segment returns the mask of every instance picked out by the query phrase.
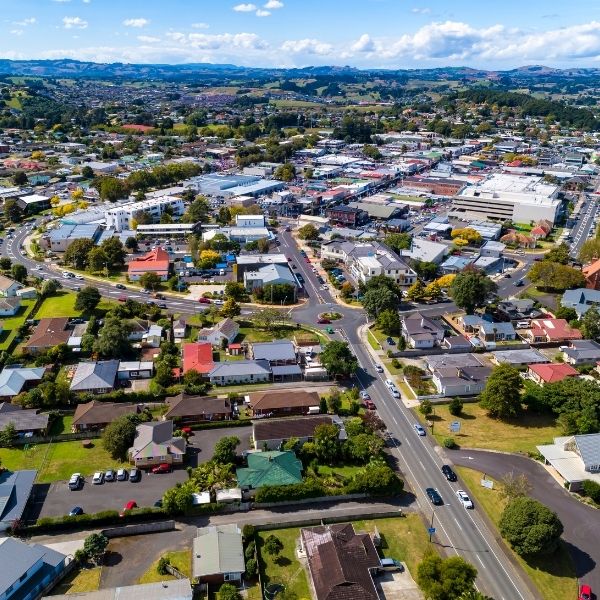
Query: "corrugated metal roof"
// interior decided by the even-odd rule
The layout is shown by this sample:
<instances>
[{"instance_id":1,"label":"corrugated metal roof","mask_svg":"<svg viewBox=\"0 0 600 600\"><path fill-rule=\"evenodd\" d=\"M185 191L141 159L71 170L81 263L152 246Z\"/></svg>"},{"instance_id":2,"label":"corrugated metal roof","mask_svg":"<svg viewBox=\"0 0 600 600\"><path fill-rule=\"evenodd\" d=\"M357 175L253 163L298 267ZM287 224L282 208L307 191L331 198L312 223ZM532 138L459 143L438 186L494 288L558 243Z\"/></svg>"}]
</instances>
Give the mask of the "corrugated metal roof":
<instances>
[{"instance_id":1,"label":"corrugated metal roof","mask_svg":"<svg viewBox=\"0 0 600 600\"><path fill-rule=\"evenodd\" d=\"M204 576L225 573L242 573L245 569L245 565L241 532L236 524L227 524L207 527L199 529L193 544L193 578Z\"/></svg>"}]
</instances>

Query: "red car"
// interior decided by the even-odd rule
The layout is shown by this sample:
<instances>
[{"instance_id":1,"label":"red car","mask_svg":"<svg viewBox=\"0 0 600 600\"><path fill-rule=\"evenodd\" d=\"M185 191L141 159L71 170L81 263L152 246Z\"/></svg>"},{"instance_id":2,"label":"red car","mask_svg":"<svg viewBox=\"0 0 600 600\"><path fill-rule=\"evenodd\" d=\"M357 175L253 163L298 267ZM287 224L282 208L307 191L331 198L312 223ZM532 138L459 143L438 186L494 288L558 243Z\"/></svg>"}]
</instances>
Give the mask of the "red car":
<instances>
[{"instance_id":1,"label":"red car","mask_svg":"<svg viewBox=\"0 0 600 600\"><path fill-rule=\"evenodd\" d=\"M155 474L166 473L171 472L172 468L170 464L166 463L162 463L152 468L151 472Z\"/></svg>"},{"instance_id":2,"label":"red car","mask_svg":"<svg viewBox=\"0 0 600 600\"><path fill-rule=\"evenodd\" d=\"M201 297L198 301L200 303L207 304L211 304L211 300L208 298Z\"/></svg>"},{"instance_id":3,"label":"red car","mask_svg":"<svg viewBox=\"0 0 600 600\"><path fill-rule=\"evenodd\" d=\"M132 509L137 508L137 504L135 501L131 500L126 503L126 504L120 514L121 517L125 516L126 512L132 510Z\"/></svg>"},{"instance_id":4,"label":"red car","mask_svg":"<svg viewBox=\"0 0 600 600\"><path fill-rule=\"evenodd\" d=\"M370 400L365 400L364 403L365 408L369 409L370 410L375 410L376 408L375 404Z\"/></svg>"},{"instance_id":5,"label":"red car","mask_svg":"<svg viewBox=\"0 0 600 600\"><path fill-rule=\"evenodd\" d=\"M592 594L592 590L590 586L586 584L583 584L580 586L578 600L592 600L593 595Z\"/></svg>"},{"instance_id":6,"label":"red car","mask_svg":"<svg viewBox=\"0 0 600 600\"><path fill-rule=\"evenodd\" d=\"M123 296L119 296L118 299L119 302L125 302L127 301L127 297L122 295Z\"/></svg>"},{"instance_id":7,"label":"red car","mask_svg":"<svg viewBox=\"0 0 600 600\"><path fill-rule=\"evenodd\" d=\"M332 322L328 319L322 318L320 319L318 319L317 323L320 324L329 324Z\"/></svg>"},{"instance_id":8,"label":"red car","mask_svg":"<svg viewBox=\"0 0 600 600\"><path fill-rule=\"evenodd\" d=\"M188 435L192 433L192 428L190 427L182 427L181 430L183 433L188 434Z\"/></svg>"}]
</instances>

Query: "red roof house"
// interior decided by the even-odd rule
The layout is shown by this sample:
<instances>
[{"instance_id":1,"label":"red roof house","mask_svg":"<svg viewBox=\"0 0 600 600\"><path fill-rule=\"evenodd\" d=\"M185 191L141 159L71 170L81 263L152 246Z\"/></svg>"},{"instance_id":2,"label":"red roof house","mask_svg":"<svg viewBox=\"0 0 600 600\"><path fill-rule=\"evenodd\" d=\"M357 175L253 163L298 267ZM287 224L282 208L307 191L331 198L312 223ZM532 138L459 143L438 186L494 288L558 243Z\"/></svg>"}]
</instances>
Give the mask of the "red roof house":
<instances>
[{"instance_id":1,"label":"red roof house","mask_svg":"<svg viewBox=\"0 0 600 600\"><path fill-rule=\"evenodd\" d=\"M532 364L528 366L530 376L534 381L540 385L547 383L559 382L568 377L574 377L579 375L578 371L570 365L565 363L551 363L547 364Z\"/></svg>"},{"instance_id":2,"label":"red roof house","mask_svg":"<svg viewBox=\"0 0 600 600\"><path fill-rule=\"evenodd\" d=\"M600 290L600 260L597 260L587 265L582 268L582 272L586 280L586 288L591 289Z\"/></svg>"},{"instance_id":3,"label":"red roof house","mask_svg":"<svg viewBox=\"0 0 600 600\"><path fill-rule=\"evenodd\" d=\"M145 255L138 259L128 263L128 276L131 281L138 281L142 275L148 272L152 272L158 275L162 281L167 281L169 273L169 256L167 252L158 246Z\"/></svg>"},{"instance_id":4,"label":"red roof house","mask_svg":"<svg viewBox=\"0 0 600 600\"><path fill-rule=\"evenodd\" d=\"M531 321L531 327L525 335L531 343L555 342L559 342L582 339L582 335L580 331L571 327L565 319L535 319Z\"/></svg>"},{"instance_id":5,"label":"red roof house","mask_svg":"<svg viewBox=\"0 0 600 600\"><path fill-rule=\"evenodd\" d=\"M183 372L184 374L191 370L194 370L201 374L208 374L215 366L213 359L213 354L212 345L209 343L188 343L183 345Z\"/></svg>"}]
</instances>

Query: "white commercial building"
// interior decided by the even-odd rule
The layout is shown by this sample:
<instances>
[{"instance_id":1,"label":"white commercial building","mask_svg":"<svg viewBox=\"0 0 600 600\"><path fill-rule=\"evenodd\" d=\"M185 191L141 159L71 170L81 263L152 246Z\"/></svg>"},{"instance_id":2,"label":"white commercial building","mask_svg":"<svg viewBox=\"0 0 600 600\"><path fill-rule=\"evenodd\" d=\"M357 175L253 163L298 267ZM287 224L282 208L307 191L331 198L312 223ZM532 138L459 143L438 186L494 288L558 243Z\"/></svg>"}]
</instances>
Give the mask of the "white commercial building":
<instances>
[{"instance_id":1,"label":"white commercial building","mask_svg":"<svg viewBox=\"0 0 600 600\"><path fill-rule=\"evenodd\" d=\"M169 206L173 217L179 217L183 215L184 211L184 203L181 198L172 196L164 196L138 202L130 202L116 206L107 210L105 214L107 228L113 228L118 232L134 228L133 223L135 213L143 212L149 214L154 222L158 222L161 216Z\"/></svg>"},{"instance_id":2,"label":"white commercial building","mask_svg":"<svg viewBox=\"0 0 600 600\"><path fill-rule=\"evenodd\" d=\"M554 223L558 216L561 203L558 197L559 186L544 182L541 177L533 176L521 176L503 173L493 174L477 184L465 187L454 199L450 215L462 218L501 221L511 220L516 223L526 223L535 222L544 219Z\"/></svg>"}]
</instances>

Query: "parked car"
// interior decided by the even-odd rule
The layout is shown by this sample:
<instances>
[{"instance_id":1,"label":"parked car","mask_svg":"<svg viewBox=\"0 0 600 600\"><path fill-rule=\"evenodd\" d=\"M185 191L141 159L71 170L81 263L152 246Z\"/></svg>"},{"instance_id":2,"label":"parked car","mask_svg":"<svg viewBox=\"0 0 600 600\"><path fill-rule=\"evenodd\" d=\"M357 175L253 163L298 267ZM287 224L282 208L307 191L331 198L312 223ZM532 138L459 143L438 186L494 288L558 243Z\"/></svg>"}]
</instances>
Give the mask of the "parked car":
<instances>
[{"instance_id":1,"label":"parked car","mask_svg":"<svg viewBox=\"0 0 600 600\"><path fill-rule=\"evenodd\" d=\"M425 489L426 494L430 500L433 505L443 505L443 501L441 496L436 489L429 487Z\"/></svg>"},{"instance_id":2,"label":"parked car","mask_svg":"<svg viewBox=\"0 0 600 600\"><path fill-rule=\"evenodd\" d=\"M107 469L104 475L104 480L107 482L111 482L115 480L115 474L114 470L110 469L108 471Z\"/></svg>"},{"instance_id":3,"label":"parked car","mask_svg":"<svg viewBox=\"0 0 600 600\"><path fill-rule=\"evenodd\" d=\"M380 364L376 363L374 365L375 370L379 373L383 373L383 368Z\"/></svg>"},{"instance_id":4,"label":"parked car","mask_svg":"<svg viewBox=\"0 0 600 600\"><path fill-rule=\"evenodd\" d=\"M162 302L158 304L158 307L162 309L167 309L168 307L166 303Z\"/></svg>"},{"instance_id":5,"label":"parked car","mask_svg":"<svg viewBox=\"0 0 600 600\"><path fill-rule=\"evenodd\" d=\"M386 339L387 344L390 345L395 345L395 342L392 337L388 336Z\"/></svg>"},{"instance_id":6,"label":"parked car","mask_svg":"<svg viewBox=\"0 0 600 600\"><path fill-rule=\"evenodd\" d=\"M208 298L201 297L198 301L200 303L206 304L210 304L212 303L210 299Z\"/></svg>"},{"instance_id":7,"label":"parked car","mask_svg":"<svg viewBox=\"0 0 600 600\"><path fill-rule=\"evenodd\" d=\"M70 510L69 515L71 517L75 516L82 515L84 512L82 508L78 506L75 506Z\"/></svg>"},{"instance_id":8,"label":"parked car","mask_svg":"<svg viewBox=\"0 0 600 600\"><path fill-rule=\"evenodd\" d=\"M363 391L360 392L360 395L361 399L366 400L370 400L371 398L368 392L367 392L363 390Z\"/></svg>"},{"instance_id":9,"label":"parked car","mask_svg":"<svg viewBox=\"0 0 600 600\"><path fill-rule=\"evenodd\" d=\"M473 503L469 497L464 490L458 490L457 489L456 494L463 507L469 509L473 509L474 507Z\"/></svg>"},{"instance_id":10,"label":"parked car","mask_svg":"<svg viewBox=\"0 0 600 600\"><path fill-rule=\"evenodd\" d=\"M93 484L98 485L103 484L104 480L104 473L102 472L98 472L94 473L93 478L92 480Z\"/></svg>"},{"instance_id":11,"label":"parked car","mask_svg":"<svg viewBox=\"0 0 600 600\"><path fill-rule=\"evenodd\" d=\"M118 289L123 290L127 289L126 288L126 286L122 284L118 283L115 287Z\"/></svg>"},{"instance_id":12,"label":"parked car","mask_svg":"<svg viewBox=\"0 0 600 600\"><path fill-rule=\"evenodd\" d=\"M579 595L578 600L592 600L593 596L592 589L589 585L585 584L582 584L579 589Z\"/></svg>"},{"instance_id":13,"label":"parked car","mask_svg":"<svg viewBox=\"0 0 600 600\"><path fill-rule=\"evenodd\" d=\"M391 558L381 558L380 561L380 567L376 570L379 572L396 572L405 570L402 564L395 559Z\"/></svg>"},{"instance_id":14,"label":"parked car","mask_svg":"<svg viewBox=\"0 0 600 600\"><path fill-rule=\"evenodd\" d=\"M426 431L425 430L420 424L416 423L414 425L415 432L416 431L419 436L424 436L426 435Z\"/></svg>"},{"instance_id":15,"label":"parked car","mask_svg":"<svg viewBox=\"0 0 600 600\"><path fill-rule=\"evenodd\" d=\"M83 480L83 479L80 473L76 473L71 475L70 480L69 478L68 486L71 491L77 490L82 486Z\"/></svg>"},{"instance_id":16,"label":"parked car","mask_svg":"<svg viewBox=\"0 0 600 600\"><path fill-rule=\"evenodd\" d=\"M127 297L123 295L121 296L119 296L118 299L119 302L125 302L127 301Z\"/></svg>"},{"instance_id":17,"label":"parked car","mask_svg":"<svg viewBox=\"0 0 600 600\"><path fill-rule=\"evenodd\" d=\"M162 463L152 468L151 471L153 474L168 473L172 471L172 467L170 464L166 463Z\"/></svg>"},{"instance_id":18,"label":"parked car","mask_svg":"<svg viewBox=\"0 0 600 600\"><path fill-rule=\"evenodd\" d=\"M369 410L374 410L376 409L376 405L370 400L365 400L364 403L365 408L366 408Z\"/></svg>"},{"instance_id":19,"label":"parked car","mask_svg":"<svg viewBox=\"0 0 600 600\"><path fill-rule=\"evenodd\" d=\"M138 468L134 468L129 471L129 481L133 483L139 482L141 479L141 472Z\"/></svg>"},{"instance_id":20,"label":"parked car","mask_svg":"<svg viewBox=\"0 0 600 600\"><path fill-rule=\"evenodd\" d=\"M457 476L456 474L449 465L442 465L441 470L444 475L448 481L453 482L457 481Z\"/></svg>"},{"instance_id":21,"label":"parked car","mask_svg":"<svg viewBox=\"0 0 600 600\"><path fill-rule=\"evenodd\" d=\"M123 509L120 514L121 517L125 516L126 512L131 510L135 508L137 508L137 504L135 500L131 500L127 502L123 508Z\"/></svg>"},{"instance_id":22,"label":"parked car","mask_svg":"<svg viewBox=\"0 0 600 600\"><path fill-rule=\"evenodd\" d=\"M128 477L128 474L126 470L124 469L119 469L117 472L116 477L117 481L126 481Z\"/></svg>"}]
</instances>

